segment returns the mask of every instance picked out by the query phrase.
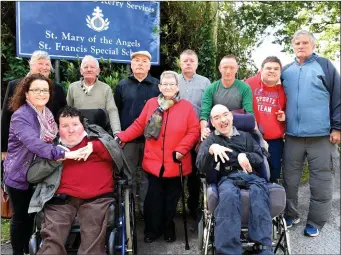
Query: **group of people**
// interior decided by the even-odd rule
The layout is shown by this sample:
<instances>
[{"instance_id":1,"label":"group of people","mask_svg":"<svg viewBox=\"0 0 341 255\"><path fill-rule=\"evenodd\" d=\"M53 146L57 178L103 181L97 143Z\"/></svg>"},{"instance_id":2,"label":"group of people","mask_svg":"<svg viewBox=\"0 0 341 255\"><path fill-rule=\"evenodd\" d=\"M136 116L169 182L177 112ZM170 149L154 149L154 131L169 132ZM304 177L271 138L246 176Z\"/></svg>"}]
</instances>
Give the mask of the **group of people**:
<instances>
[{"instance_id":1,"label":"group of people","mask_svg":"<svg viewBox=\"0 0 341 255\"><path fill-rule=\"evenodd\" d=\"M299 222L297 194L304 163L307 158L309 164L311 197L308 218L303 234L316 237L327 221L331 211L333 173L331 168L336 146L340 141L340 76L330 61L313 53L316 44L313 34L304 30L299 30L293 35L292 46L296 56L292 63L283 67L278 57L270 56L265 58L257 75L244 81L236 79L238 64L236 56L224 56L219 63L220 79L212 83L207 78L196 73L198 65L198 55L192 50L184 50L180 56L181 75L171 71L164 71L159 80L149 75L151 56L148 51L138 51L131 55L132 75L118 83L113 94L110 87L96 78L100 71L98 60L91 56L84 56L80 69L82 79L70 84L66 97L61 86L52 82L48 77L52 69L50 58L46 52L38 51L33 53L30 62L30 73L24 78L9 83L2 110L2 159L4 163L4 190L9 196L13 212L10 231L13 254L28 253L28 241L31 234L33 221L32 213L44 212L41 234L44 241L38 254L66 254L64 245L74 217L79 214L82 240L79 253L84 254L104 254L105 226L109 204L113 201L113 188L114 184L112 162L120 169L130 168L134 194L137 195L136 179L138 170L141 176L139 194L140 212L145 224L144 241L149 244L162 236L167 243L176 241L174 218L178 201L181 194L181 184L178 161L183 163L183 176L187 176L188 196L187 206L192 217L196 219L200 212L200 180L198 171L207 172L217 161L227 165L227 172L221 171L218 187L221 199L215 212L215 247L218 254L241 254L237 220L241 218L238 206L238 189L232 180L241 179L260 190L251 199L263 202L262 210L252 210L253 216L263 218L251 226L250 237L264 246L263 254L271 254L271 220L268 193L263 179L253 174L258 165L262 163L264 152L249 134L236 129L233 125L233 112L253 114L256 120L256 131L266 142L270 156L271 181L276 182L283 177L287 200L285 215L288 228ZM105 108L109 115L111 130L107 133L97 126L86 123L78 109L92 109ZM122 157L126 157L128 165L123 164Z\"/></svg>"}]
</instances>

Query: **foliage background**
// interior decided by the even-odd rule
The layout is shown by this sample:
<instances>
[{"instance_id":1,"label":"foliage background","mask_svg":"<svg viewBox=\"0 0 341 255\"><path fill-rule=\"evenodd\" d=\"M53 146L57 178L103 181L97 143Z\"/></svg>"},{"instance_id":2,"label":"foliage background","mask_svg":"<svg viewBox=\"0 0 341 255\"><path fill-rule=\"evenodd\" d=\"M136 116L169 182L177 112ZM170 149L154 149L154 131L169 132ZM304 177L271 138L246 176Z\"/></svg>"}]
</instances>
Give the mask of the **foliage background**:
<instances>
[{"instance_id":1,"label":"foliage background","mask_svg":"<svg viewBox=\"0 0 341 255\"><path fill-rule=\"evenodd\" d=\"M340 59L340 8L341 2L279 2L275 1L261 2L215 2L193 1L186 2L171 1L161 2L160 9L161 14L160 31L160 53L161 65L151 67L151 74L158 78L162 71L168 69L179 71L179 53L188 48L195 50L199 57L198 73L207 77L212 81L220 78L218 67L220 59L226 55L235 55L239 61L240 68L236 78L242 79L250 76L256 73L256 67L251 57L253 52L270 32L274 30L275 42L281 44L286 52L292 53L290 41L295 31L302 28L309 30L319 37L317 50L320 54L333 60ZM1 2L1 85L2 99L6 89L8 81L25 76L29 69L27 59L16 57L15 40L16 29L15 22L15 2ZM100 62L101 70L100 79L109 84L113 90L119 80L129 75L130 71L129 65L111 63L103 58ZM60 71L61 83L66 91L68 84L80 79L79 67L80 61L60 60ZM50 77L54 79L53 72ZM267 56L266 51L263 58Z\"/></svg>"}]
</instances>

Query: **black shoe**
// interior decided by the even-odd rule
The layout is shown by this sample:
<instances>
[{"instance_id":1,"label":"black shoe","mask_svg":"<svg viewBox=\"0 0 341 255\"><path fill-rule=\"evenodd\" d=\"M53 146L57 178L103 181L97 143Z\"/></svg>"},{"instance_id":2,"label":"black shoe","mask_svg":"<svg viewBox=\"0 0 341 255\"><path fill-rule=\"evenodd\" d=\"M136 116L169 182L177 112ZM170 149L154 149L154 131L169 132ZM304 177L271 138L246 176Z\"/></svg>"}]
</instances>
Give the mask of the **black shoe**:
<instances>
[{"instance_id":1,"label":"black shoe","mask_svg":"<svg viewBox=\"0 0 341 255\"><path fill-rule=\"evenodd\" d=\"M144 238L144 242L147 243L151 243L153 242L158 238L154 238L146 236Z\"/></svg>"}]
</instances>

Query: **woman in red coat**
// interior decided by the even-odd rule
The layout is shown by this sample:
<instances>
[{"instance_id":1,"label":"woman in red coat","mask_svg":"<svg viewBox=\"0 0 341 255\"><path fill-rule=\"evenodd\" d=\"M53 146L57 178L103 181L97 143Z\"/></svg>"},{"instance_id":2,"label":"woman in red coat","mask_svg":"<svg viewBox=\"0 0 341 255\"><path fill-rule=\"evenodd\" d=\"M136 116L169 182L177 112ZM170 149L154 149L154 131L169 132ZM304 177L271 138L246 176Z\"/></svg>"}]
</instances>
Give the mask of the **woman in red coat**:
<instances>
[{"instance_id":1,"label":"woman in red coat","mask_svg":"<svg viewBox=\"0 0 341 255\"><path fill-rule=\"evenodd\" d=\"M163 234L166 242L175 242L175 225L173 221L176 211L177 204L181 193L181 187L179 169L179 164L173 161L173 153L177 159L182 161L184 176L189 174L192 170L190 149L198 142L200 133L199 122L193 107L189 101L180 98L179 89L178 74L172 71L166 71L162 73L159 88L161 93L158 97L152 98L146 103L141 114L130 127L117 135L123 143L128 142L144 134L146 139L142 166L148 175L149 186L144 205L145 236L143 240L147 243L151 243Z\"/></svg>"}]
</instances>

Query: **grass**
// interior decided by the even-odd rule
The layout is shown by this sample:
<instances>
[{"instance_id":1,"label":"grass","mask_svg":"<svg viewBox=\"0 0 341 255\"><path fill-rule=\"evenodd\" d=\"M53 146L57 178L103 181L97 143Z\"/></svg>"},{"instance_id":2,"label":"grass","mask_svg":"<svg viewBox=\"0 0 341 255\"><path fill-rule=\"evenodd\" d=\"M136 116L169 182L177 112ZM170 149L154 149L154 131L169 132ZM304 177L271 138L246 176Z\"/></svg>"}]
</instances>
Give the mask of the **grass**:
<instances>
[{"instance_id":1,"label":"grass","mask_svg":"<svg viewBox=\"0 0 341 255\"><path fill-rule=\"evenodd\" d=\"M301 184L305 184L309 179L309 170L307 160L304 165L303 172L301 179Z\"/></svg>"},{"instance_id":2,"label":"grass","mask_svg":"<svg viewBox=\"0 0 341 255\"><path fill-rule=\"evenodd\" d=\"M2 244L6 242L10 239L10 220L8 219L1 219L1 242Z\"/></svg>"}]
</instances>

